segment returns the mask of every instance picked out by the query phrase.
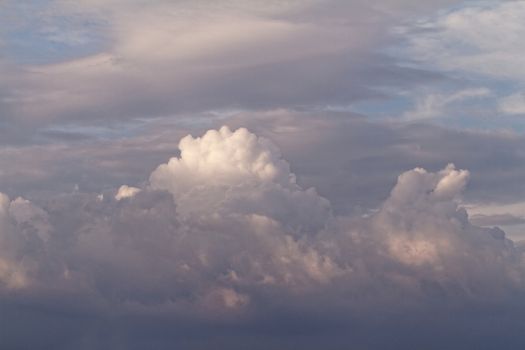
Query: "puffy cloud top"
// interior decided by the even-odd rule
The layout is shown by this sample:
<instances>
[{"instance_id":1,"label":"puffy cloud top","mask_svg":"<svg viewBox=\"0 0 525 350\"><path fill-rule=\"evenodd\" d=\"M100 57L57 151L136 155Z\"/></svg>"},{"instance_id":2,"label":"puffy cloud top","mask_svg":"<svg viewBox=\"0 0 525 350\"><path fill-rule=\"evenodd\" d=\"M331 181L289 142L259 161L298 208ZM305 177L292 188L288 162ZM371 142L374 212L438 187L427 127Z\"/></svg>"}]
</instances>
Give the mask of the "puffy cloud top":
<instances>
[{"instance_id":1,"label":"puffy cloud top","mask_svg":"<svg viewBox=\"0 0 525 350\"><path fill-rule=\"evenodd\" d=\"M171 158L167 164L160 165L150 176L150 184L153 189L167 190L173 195L179 214L184 215L219 212L223 214L239 213L263 215L287 224L292 230L316 230L323 226L330 212L330 203L318 195L314 189L303 190L297 185L295 175L290 172L289 164L283 159L277 147L267 139L258 137L243 127L232 132L228 127L224 126L218 130L210 130L201 137L195 138L189 135L183 138L179 143L180 157Z\"/></svg>"},{"instance_id":2,"label":"puffy cloud top","mask_svg":"<svg viewBox=\"0 0 525 350\"><path fill-rule=\"evenodd\" d=\"M412 269L413 276L421 280L429 278L439 284L443 293L457 293L459 289L466 295L485 296L506 293L509 286L522 288L525 281L523 259L521 253L499 228L481 228L472 224L465 209L458 205L458 200L466 185L469 177L469 172L465 170L458 170L450 163L444 170L434 173L418 168L406 172L399 176L398 182L378 213L372 217L368 229L371 234L384 243L384 248L394 260ZM508 287L499 288L504 285Z\"/></svg>"},{"instance_id":3,"label":"puffy cloud top","mask_svg":"<svg viewBox=\"0 0 525 350\"><path fill-rule=\"evenodd\" d=\"M135 196L138 192L142 191L138 188L125 185L122 185L118 190L116 195L115 196L115 200L120 200L125 198L129 198Z\"/></svg>"},{"instance_id":4,"label":"puffy cloud top","mask_svg":"<svg viewBox=\"0 0 525 350\"><path fill-rule=\"evenodd\" d=\"M286 187L295 185L295 177L290 172L289 165L282 159L278 150L272 143L265 139L257 137L244 128L232 132L226 125L218 130L210 130L201 137L194 138L190 135L183 138L178 145L181 153L180 158L171 158L167 164L160 165L151 175L150 181L154 188L167 189L176 196L185 192L191 187L204 186L233 186L249 182L256 183L274 182Z\"/></svg>"},{"instance_id":5,"label":"puffy cloud top","mask_svg":"<svg viewBox=\"0 0 525 350\"><path fill-rule=\"evenodd\" d=\"M465 170L456 170L454 164L449 164L446 168L436 173L430 173L420 167L406 172L399 176L398 181L392 192L388 202L386 203L393 206L407 204L413 205L413 202L428 200L431 201L450 201L458 197L463 191L467 183L470 173Z\"/></svg>"}]
</instances>

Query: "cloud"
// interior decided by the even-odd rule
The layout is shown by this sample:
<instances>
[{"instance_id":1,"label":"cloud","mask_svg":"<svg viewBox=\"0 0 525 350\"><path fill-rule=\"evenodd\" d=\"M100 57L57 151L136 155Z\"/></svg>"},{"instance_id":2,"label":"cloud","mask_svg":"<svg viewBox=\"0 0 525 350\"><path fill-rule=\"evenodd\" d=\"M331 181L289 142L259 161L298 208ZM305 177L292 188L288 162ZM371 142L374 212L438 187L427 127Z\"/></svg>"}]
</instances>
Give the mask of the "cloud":
<instances>
[{"instance_id":1,"label":"cloud","mask_svg":"<svg viewBox=\"0 0 525 350\"><path fill-rule=\"evenodd\" d=\"M521 39L525 31L523 19L525 15L525 3L521 1L502 1L500 2L489 2L460 7L452 11L444 12L436 17L419 22L413 33L408 33L409 48L415 59L443 69L459 71L481 75L488 75L498 79L505 79L522 83L525 71L520 70L519 58L525 48Z\"/></svg>"},{"instance_id":2,"label":"cloud","mask_svg":"<svg viewBox=\"0 0 525 350\"><path fill-rule=\"evenodd\" d=\"M516 93L505 97L500 100L499 107L500 111L507 114L516 115L520 115L525 114L525 95L522 93Z\"/></svg>"},{"instance_id":3,"label":"cloud","mask_svg":"<svg viewBox=\"0 0 525 350\"><path fill-rule=\"evenodd\" d=\"M450 164L436 173L418 167L401 174L388 197L376 212L366 217L329 215L329 202L310 190L301 188L275 144L244 129L222 127L198 137L186 136L179 143L181 153L152 172L150 182L123 200L109 196L76 192L51 198L40 208L25 199L10 200L2 194L1 208L0 292L7 310L16 310L17 300L29 303L28 318L34 317L32 308L47 307L46 317L54 317L56 298L69 301L63 308L76 314L77 320L92 319L106 320L117 314L137 322L119 322L121 344L127 344L141 328L140 322L152 325L167 319L205 333L214 325L226 327L248 323L255 333L264 332L266 322L278 322L283 317L290 317L300 324L311 323L314 333L322 329L315 319L343 327L360 319L363 326L382 313L399 311L416 322L424 312L432 312L434 303L455 309L455 305L475 305L483 309L488 302L505 308L514 303L514 292L525 289L522 251L499 229L473 226L459 201L471 174ZM83 338L99 344L104 339L89 327L76 329L67 343L59 332L52 342L67 350ZM192 340L184 336L172 340L160 327L157 335L161 349ZM440 316L440 329L445 330L449 316ZM2 344L20 343L20 339L12 336ZM403 335L401 343L406 344L411 339ZM348 341L357 336L345 332ZM123 192L129 192L130 187L120 187ZM114 329L118 324L110 323L107 327ZM335 337L342 337L335 327ZM87 305L89 313L80 306Z\"/></svg>"},{"instance_id":4,"label":"cloud","mask_svg":"<svg viewBox=\"0 0 525 350\"><path fill-rule=\"evenodd\" d=\"M29 287L32 279L37 274L39 269L50 265L45 250L45 245L50 238L51 226L48 220L48 214L43 210L25 199L19 198L11 201L5 194L0 193L0 289L15 290Z\"/></svg>"},{"instance_id":5,"label":"cloud","mask_svg":"<svg viewBox=\"0 0 525 350\"><path fill-rule=\"evenodd\" d=\"M465 3L428 17L415 20L394 31L402 43L391 50L394 55L406 60L409 66L434 70L447 75L457 83L470 85L482 83L487 86L491 86L492 94L479 94L486 99L475 103L482 106L471 112L473 101L463 104L461 116L464 120L469 120L468 114L476 114L471 118L475 118L478 125L480 117L491 118L496 115L518 115L523 113L523 103L521 95L522 86L525 81L525 72L518 63L525 52L525 46L520 38L524 35L525 1L486 1ZM439 116L447 104L447 93L435 93L416 100L416 109L406 112L405 117L412 119ZM491 122L496 127L501 127L506 119L500 118ZM454 101L458 103L462 100L475 96L465 96ZM517 121L510 121L511 127L515 127Z\"/></svg>"},{"instance_id":6,"label":"cloud","mask_svg":"<svg viewBox=\"0 0 525 350\"><path fill-rule=\"evenodd\" d=\"M118 201L125 198L130 198L134 196L142 190L140 189L135 187L131 187L126 185L122 185L118 190L116 196L115 194L115 199Z\"/></svg>"},{"instance_id":7,"label":"cloud","mask_svg":"<svg viewBox=\"0 0 525 350\"><path fill-rule=\"evenodd\" d=\"M10 250L7 250L2 252L2 256L0 260L0 281L9 288L21 287L25 285L26 281L23 271L17 271L19 270L15 264L7 256ZM2 228L2 241L7 240L9 234L12 229L9 224L9 199L6 195L2 194L0 196L0 216L1 214L0 224ZM7 245L4 241L2 245L3 251Z\"/></svg>"},{"instance_id":8,"label":"cloud","mask_svg":"<svg viewBox=\"0 0 525 350\"><path fill-rule=\"evenodd\" d=\"M514 257L519 255L511 241L505 239L503 231L496 229L482 229L472 225L465 210L459 207L455 201L465 188L470 172L463 170L457 170L451 164L438 173L430 173L418 167L401 175L389 198L385 202L377 215L372 218L373 223L386 233L387 248L394 257L403 263L412 266L428 266L427 274L437 273L435 278L454 278L450 282L466 289L465 293L478 293L474 286L483 281L492 270L501 268L505 270L513 265ZM493 261L499 257L509 260L498 267ZM519 262L514 268L519 271L522 267ZM478 270L476 263L486 267ZM488 279L498 278L497 273ZM514 275L509 275L507 279L512 280ZM469 257L464 257L465 251ZM482 294L489 291L486 288ZM471 282L471 278L477 282Z\"/></svg>"},{"instance_id":9,"label":"cloud","mask_svg":"<svg viewBox=\"0 0 525 350\"><path fill-rule=\"evenodd\" d=\"M437 94L428 94L416 101L415 109L404 113L403 117L408 120L429 119L439 117L445 114L446 109L449 105L466 100L477 98L485 98L491 95L491 91L486 88L471 88L469 89L462 90L449 95Z\"/></svg>"},{"instance_id":10,"label":"cloud","mask_svg":"<svg viewBox=\"0 0 525 350\"><path fill-rule=\"evenodd\" d=\"M180 158L173 158L166 164L160 165L150 176L151 188L167 190L174 196L179 213L186 215L203 212L218 213L236 213L264 215L280 222L296 230L306 229L315 231L322 227L330 213L330 206L327 200L318 196L314 188L304 191L297 185L295 175L291 173L288 163L283 160L277 147L264 138L259 138L242 127L234 132L223 126L220 130L210 130L200 138L184 137L178 145L181 152Z\"/></svg>"},{"instance_id":11,"label":"cloud","mask_svg":"<svg viewBox=\"0 0 525 350\"><path fill-rule=\"evenodd\" d=\"M53 1L42 4L39 11L31 11L31 6L25 6L23 13L35 18L34 23L48 23L50 37L44 41L76 42L74 49L56 48L58 57L45 64L23 63L11 58L9 49L0 65L0 72L4 78L0 84L0 109L9 121L9 129L3 142L35 143L35 133L47 128L94 126L110 129L128 125L132 120L165 117L180 118L213 110L247 109L252 110L280 108L342 106L371 98L386 98L385 87L400 86L406 87L437 79L439 75L401 66L393 59L378 53L376 49L386 40L388 26L401 20L407 15L448 3L418 5L411 1L380 3L332 1L292 1L285 4L229 1L175 2L157 1L153 3L112 1L104 2L81 2ZM89 48L81 46L84 33L88 41L93 38ZM57 37L57 26L62 34Z\"/></svg>"},{"instance_id":12,"label":"cloud","mask_svg":"<svg viewBox=\"0 0 525 350\"><path fill-rule=\"evenodd\" d=\"M298 176L298 182L307 187L314 186L320 194L330 200L333 210L338 213L366 214L372 209L378 208L387 196L399 173L411 168L420 167L434 171L450 162L472 171L472 178L465 196L465 202L473 204L495 203L499 205L521 201L525 190L522 179L525 174L520 149L524 140L522 136L515 132L495 130L490 131L458 130L448 127L424 124L416 121L411 124L370 121L365 117L348 113L332 113L277 110L261 113L240 113L230 119L229 124L236 126L246 126L279 145L284 156L289 160Z\"/></svg>"},{"instance_id":13,"label":"cloud","mask_svg":"<svg viewBox=\"0 0 525 350\"><path fill-rule=\"evenodd\" d=\"M334 212L348 214L365 214L380 205L388 195L400 172L419 166L434 171L450 162L472 171L473 176L465 200L469 203L505 203L521 201L525 191L523 180L525 173L523 155L519 150L525 146L523 137L516 133L505 131L488 131L458 130L432 125L372 121L350 113L313 112L280 109L263 112L237 112L225 120L232 128L247 127L278 146L284 158L289 161L300 185L304 188L315 187L320 195L328 199ZM77 184L81 191L100 193L110 188L118 189L122 183L141 188L154 169L178 153L178 140L187 134L201 135L209 128L219 128L223 120L210 120L206 123L198 124L164 119L142 127L131 135L98 140L44 144L36 146L13 146L0 149L0 178L5 192L13 198L20 196L42 203L47 197L73 190ZM116 190L106 195L114 197ZM33 157L36 151L40 157Z\"/></svg>"},{"instance_id":14,"label":"cloud","mask_svg":"<svg viewBox=\"0 0 525 350\"><path fill-rule=\"evenodd\" d=\"M0 59L0 143L0 232L0 348L107 349L168 349L237 348L270 349L411 348L522 347L524 273L523 244L516 240L523 235L524 156L525 139L515 132L458 130L423 123L439 119L449 121L459 112L480 123L491 113L520 114L521 71L513 68L521 54L521 2L459 3L455 1L263 1L75 1L58 0L27 4L6 3L0 16L2 55ZM361 109L361 102L403 120L376 121L347 111ZM389 28L405 22L404 43ZM499 83L507 78L511 86L501 99ZM416 97L413 109L403 113L409 95ZM394 46L405 51L394 57L384 48ZM23 45L24 52L13 49L16 39Z\"/></svg>"},{"instance_id":15,"label":"cloud","mask_svg":"<svg viewBox=\"0 0 525 350\"><path fill-rule=\"evenodd\" d=\"M345 261L349 266L357 266L355 261L364 261L364 277L379 274L379 279L390 283L391 289L401 291L401 295L410 295L424 305L431 295L439 295L446 300L450 298L485 300L504 297L511 290L522 287L524 275L521 253L499 228L480 228L471 223L466 212L457 202L467 183L469 172L464 170L456 170L452 164L434 174L419 167L401 174L389 197L384 202L376 213L362 220L361 224L339 227L344 232L335 245L335 262ZM370 284L377 281L365 279L361 283ZM497 279L500 286L492 285Z\"/></svg>"},{"instance_id":16,"label":"cloud","mask_svg":"<svg viewBox=\"0 0 525 350\"><path fill-rule=\"evenodd\" d=\"M478 214L472 216L471 219L476 225L483 226L505 226L520 225L525 224L525 217L516 216L511 214L500 214L488 215Z\"/></svg>"}]
</instances>

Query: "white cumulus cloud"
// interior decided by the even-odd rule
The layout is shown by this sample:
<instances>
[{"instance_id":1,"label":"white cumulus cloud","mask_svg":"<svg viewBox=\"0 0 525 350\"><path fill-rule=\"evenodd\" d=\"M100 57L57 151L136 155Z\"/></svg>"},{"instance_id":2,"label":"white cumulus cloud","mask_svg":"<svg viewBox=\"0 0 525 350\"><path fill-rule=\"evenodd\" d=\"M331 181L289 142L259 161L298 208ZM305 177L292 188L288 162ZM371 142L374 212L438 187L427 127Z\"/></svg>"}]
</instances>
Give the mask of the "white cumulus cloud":
<instances>
[{"instance_id":1,"label":"white cumulus cloud","mask_svg":"<svg viewBox=\"0 0 525 350\"><path fill-rule=\"evenodd\" d=\"M160 165L150 176L151 188L170 191L177 204L177 211L182 215L188 215L204 213L249 214L263 215L278 221L294 230L317 230L323 226L330 213L330 205L327 200L319 196L313 188L303 190L297 185L295 175L291 173L289 165L282 157L277 147L267 139L258 137L243 128L232 131L227 127L223 127L218 130L210 130L201 137L186 136L179 142L180 157L171 158L168 163Z\"/></svg>"}]
</instances>

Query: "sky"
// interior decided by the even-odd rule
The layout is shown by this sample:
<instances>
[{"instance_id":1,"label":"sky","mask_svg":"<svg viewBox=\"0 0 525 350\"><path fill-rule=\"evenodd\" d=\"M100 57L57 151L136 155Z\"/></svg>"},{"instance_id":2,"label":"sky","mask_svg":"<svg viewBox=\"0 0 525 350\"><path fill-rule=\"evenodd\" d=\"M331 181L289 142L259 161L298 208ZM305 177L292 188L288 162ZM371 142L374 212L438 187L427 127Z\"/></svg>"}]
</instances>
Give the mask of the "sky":
<instances>
[{"instance_id":1,"label":"sky","mask_svg":"<svg viewBox=\"0 0 525 350\"><path fill-rule=\"evenodd\" d=\"M0 0L0 349L247 349L516 349L525 347L525 67L525 1L381 0L126 0Z\"/></svg>"}]
</instances>

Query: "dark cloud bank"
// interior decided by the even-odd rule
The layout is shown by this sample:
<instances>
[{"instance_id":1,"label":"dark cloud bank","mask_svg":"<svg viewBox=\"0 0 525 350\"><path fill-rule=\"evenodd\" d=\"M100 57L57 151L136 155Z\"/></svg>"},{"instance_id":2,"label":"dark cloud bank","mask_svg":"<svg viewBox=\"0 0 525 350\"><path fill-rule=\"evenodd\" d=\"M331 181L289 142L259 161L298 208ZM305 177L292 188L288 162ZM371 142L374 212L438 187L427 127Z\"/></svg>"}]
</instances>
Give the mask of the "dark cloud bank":
<instances>
[{"instance_id":1,"label":"dark cloud bank","mask_svg":"<svg viewBox=\"0 0 525 350\"><path fill-rule=\"evenodd\" d=\"M506 238L502 229L475 227L458 201L472 174L450 164L434 172L419 168L403 172L378 210L365 216L336 214L330 201L319 195L315 189L301 187L275 144L244 129L232 131L225 126L196 138L187 135L179 143L180 155L157 167L140 187L123 186L100 193L75 193L55 195L35 203L22 198L0 196L0 349L174 349L246 349L319 349L413 349L518 348L523 346L525 269L521 245Z\"/></svg>"}]
</instances>

